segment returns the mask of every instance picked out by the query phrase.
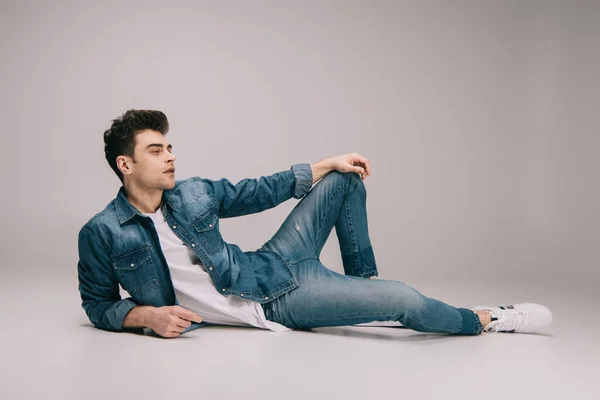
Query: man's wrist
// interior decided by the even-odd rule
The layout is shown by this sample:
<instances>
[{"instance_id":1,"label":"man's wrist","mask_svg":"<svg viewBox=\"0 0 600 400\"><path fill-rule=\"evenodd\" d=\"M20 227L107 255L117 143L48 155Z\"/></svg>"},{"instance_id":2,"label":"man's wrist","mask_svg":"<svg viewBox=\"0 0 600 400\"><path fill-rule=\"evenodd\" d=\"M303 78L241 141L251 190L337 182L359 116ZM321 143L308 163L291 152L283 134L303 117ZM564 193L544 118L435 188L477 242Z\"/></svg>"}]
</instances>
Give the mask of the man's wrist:
<instances>
[{"instance_id":1,"label":"man's wrist","mask_svg":"<svg viewBox=\"0 0 600 400\"><path fill-rule=\"evenodd\" d=\"M310 164L312 171L313 180L312 183L313 184L320 180L323 176L333 170L333 168L330 157L322 160L312 164Z\"/></svg>"},{"instance_id":2,"label":"man's wrist","mask_svg":"<svg viewBox=\"0 0 600 400\"><path fill-rule=\"evenodd\" d=\"M123 328L142 328L149 327L155 307L151 306L136 306L129 311L122 324Z\"/></svg>"}]
</instances>

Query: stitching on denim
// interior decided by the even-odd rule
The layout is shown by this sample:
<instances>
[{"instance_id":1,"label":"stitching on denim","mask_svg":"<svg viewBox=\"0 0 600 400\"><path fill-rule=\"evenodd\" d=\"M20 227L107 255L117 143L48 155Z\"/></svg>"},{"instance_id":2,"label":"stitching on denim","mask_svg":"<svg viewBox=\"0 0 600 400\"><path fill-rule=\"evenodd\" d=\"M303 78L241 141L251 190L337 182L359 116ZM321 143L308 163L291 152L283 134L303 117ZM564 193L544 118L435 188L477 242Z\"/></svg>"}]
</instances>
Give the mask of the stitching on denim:
<instances>
[{"instance_id":1,"label":"stitching on denim","mask_svg":"<svg viewBox=\"0 0 600 400\"><path fill-rule=\"evenodd\" d=\"M314 256L309 256L311 257L308 257L301 259L297 261L288 261L290 265L295 265L308 260L313 260L320 261L318 257Z\"/></svg>"},{"instance_id":2,"label":"stitching on denim","mask_svg":"<svg viewBox=\"0 0 600 400\"><path fill-rule=\"evenodd\" d=\"M268 292L269 297L277 297L282 294L284 294L288 291L294 288L299 287L299 283L297 281L295 277L294 276L291 280L283 284L282 284Z\"/></svg>"},{"instance_id":3,"label":"stitching on denim","mask_svg":"<svg viewBox=\"0 0 600 400\"><path fill-rule=\"evenodd\" d=\"M324 221L327 214L333 203L336 199L339 193L343 190L347 188L347 184L343 184L334 195L331 201L330 201L320 219ZM319 250L319 243L322 235L323 227L322 225L317 233L317 237L315 245L316 245L315 249L315 253L314 257L318 259L317 254L317 250Z\"/></svg>"},{"instance_id":4,"label":"stitching on denim","mask_svg":"<svg viewBox=\"0 0 600 400\"><path fill-rule=\"evenodd\" d=\"M440 329L427 325L422 324L416 321L411 320L409 326L404 324L402 325L408 328L418 331L432 331L436 333L456 333L462 331L462 325L458 331L450 332L444 332ZM399 319L390 319L389 314L379 315L368 314L366 315L356 315L346 316L343 318L373 318L373 321L383 321L379 319L376 319L380 317L385 318L384 321L396 321L402 323ZM307 322L318 321L331 319L331 317L322 317L320 318L312 318L303 322L298 325L301 325Z\"/></svg>"},{"instance_id":5,"label":"stitching on denim","mask_svg":"<svg viewBox=\"0 0 600 400\"><path fill-rule=\"evenodd\" d=\"M354 265L353 266L354 271L348 271L353 273L359 270L358 266L359 262L359 257L357 256L356 258L352 257L356 248L359 252L358 246L355 239L352 220L351 221L349 208L351 203L346 198L346 220L348 228L350 235L351 247L351 251L350 255L353 259L352 261ZM351 195L348 193L348 197ZM348 187L349 189L349 184Z\"/></svg>"},{"instance_id":6,"label":"stitching on denim","mask_svg":"<svg viewBox=\"0 0 600 400\"><path fill-rule=\"evenodd\" d=\"M103 247L105 251L110 252L110 251L107 245L106 245L98 238L96 236L91 230L83 226L82 231L88 234L92 239Z\"/></svg>"},{"instance_id":7,"label":"stitching on denim","mask_svg":"<svg viewBox=\"0 0 600 400\"><path fill-rule=\"evenodd\" d=\"M345 316L342 318L375 318L372 320L377 321L395 321L400 322L399 320L391 319L389 318L389 314L385 314L377 315L379 314L372 315L374 314L368 314L364 315L360 314L362 315L355 315ZM332 319L331 317L321 317L319 318L312 318L309 320L301 321L303 322L298 325L308 322L325 320ZM376 319L380 317L384 318L386 318L382 320Z\"/></svg>"},{"instance_id":8,"label":"stitching on denim","mask_svg":"<svg viewBox=\"0 0 600 400\"><path fill-rule=\"evenodd\" d=\"M290 323L286 324L284 319L281 318L281 313L279 313L279 318L285 327L286 326L295 328L299 327L299 325L291 315L289 308L287 305L287 299L283 299L281 300L286 302L286 303L282 308Z\"/></svg>"},{"instance_id":9,"label":"stitching on denim","mask_svg":"<svg viewBox=\"0 0 600 400\"><path fill-rule=\"evenodd\" d=\"M471 310L467 308L457 308L460 309L465 310L473 314L473 317L475 321L476 329L476 334L478 334L482 332L483 328L483 326L477 314ZM461 316L461 326L460 331L463 331L464 324L464 320L463 313L459 312Z\"/></svg>"},{"instance_id":10,"label":"stitching on denim","mask_svg":"<svg viewBox=\"0 0 600 400\"><path fill-rule=\"evenodd\" d=\"M116 261L121 259L122 258L126 258L132 255L133 254L140 252L141 253L146 252L146 251L151 254L151 245L145 243L145 245L134 249L128 250L123 253L120 254L113 257L113 261Z\"/></svg>"}]
</instances>

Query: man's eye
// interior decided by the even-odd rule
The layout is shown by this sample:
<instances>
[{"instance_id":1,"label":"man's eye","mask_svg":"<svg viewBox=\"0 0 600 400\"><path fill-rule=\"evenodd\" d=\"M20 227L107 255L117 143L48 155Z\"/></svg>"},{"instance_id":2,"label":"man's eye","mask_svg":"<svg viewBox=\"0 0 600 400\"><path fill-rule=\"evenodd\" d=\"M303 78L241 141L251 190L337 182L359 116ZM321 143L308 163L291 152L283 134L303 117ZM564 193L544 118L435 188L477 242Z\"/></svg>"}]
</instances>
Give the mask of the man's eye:
<instances>
[{"instance_id":1,"label":"man's eye","mask_svg":"<svg viewBox=\"0 0 600 400\"><path fill-rule=\"evenodd\" d=\"M161 150L153 150L152 153L158 154L160 151Z\"/></svg>"}]
</instances>

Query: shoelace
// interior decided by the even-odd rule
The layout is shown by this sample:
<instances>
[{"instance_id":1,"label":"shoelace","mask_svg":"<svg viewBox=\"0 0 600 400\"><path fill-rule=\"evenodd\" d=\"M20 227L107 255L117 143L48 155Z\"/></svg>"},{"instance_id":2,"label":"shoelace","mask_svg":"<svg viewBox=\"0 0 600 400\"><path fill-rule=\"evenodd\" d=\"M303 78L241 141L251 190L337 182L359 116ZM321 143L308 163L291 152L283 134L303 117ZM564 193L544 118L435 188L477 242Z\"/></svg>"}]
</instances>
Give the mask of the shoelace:
<instances>
[{"instance_id":1,"label":"shoelace","mask_svg":"<svg viewBox=\"0 0 600 400\"><path fill-rule=\"evenodd\" d=\"M528 325L529 321L529 313L519 310L512 309L504 310L500 309L498 310L490 311L499 319L488 324L483 331L490 332L508 331L512 330L522 328Z\"/></svg>"}]
</instances>

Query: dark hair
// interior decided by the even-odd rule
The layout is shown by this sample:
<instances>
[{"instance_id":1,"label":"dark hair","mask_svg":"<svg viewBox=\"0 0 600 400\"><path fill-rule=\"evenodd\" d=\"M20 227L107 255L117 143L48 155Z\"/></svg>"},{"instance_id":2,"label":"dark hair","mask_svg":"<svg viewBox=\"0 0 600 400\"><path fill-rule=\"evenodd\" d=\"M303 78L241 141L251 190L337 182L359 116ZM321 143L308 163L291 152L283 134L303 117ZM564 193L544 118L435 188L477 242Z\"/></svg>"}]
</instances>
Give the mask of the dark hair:
<instances>
[{"instance_id":1,"label":"dark hair","mask_svg":"<svg viewBox=\"0 0 600 400\"><path fill-rule=\"evenodd\" d=\"M134 155L135 139L138 132L148 129L154 130L166 135L169 129L169 124L166 116L163 112L155 110L136 110L132 109L127 111L121 116L113 120L110 128L104 132L105 156L110 166L120 179L123 184L123 173L117 168L116 158L120 155L126 155L131 157L135 163Z\"/></svg>"}]
</instances>

